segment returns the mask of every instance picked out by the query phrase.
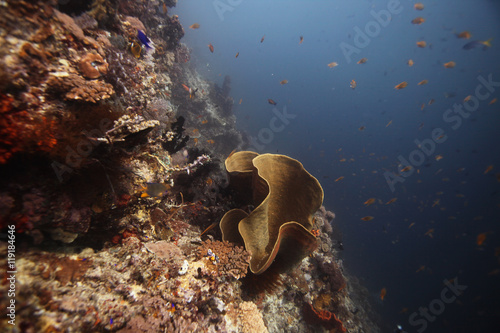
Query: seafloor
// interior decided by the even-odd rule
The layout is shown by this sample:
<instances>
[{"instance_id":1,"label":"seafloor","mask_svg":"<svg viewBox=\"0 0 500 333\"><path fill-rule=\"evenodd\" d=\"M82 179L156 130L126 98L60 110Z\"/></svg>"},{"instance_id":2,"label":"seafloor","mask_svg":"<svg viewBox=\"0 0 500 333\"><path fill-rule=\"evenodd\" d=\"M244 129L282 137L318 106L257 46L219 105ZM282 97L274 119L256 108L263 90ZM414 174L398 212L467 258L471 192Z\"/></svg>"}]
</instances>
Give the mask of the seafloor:
<instances>
[{"instance_id":1,"label":"seafloor","mask_svg":"<svg viewBox=\"0 0 500 333\"><path fill-rule=\"evenodd\" d=\"M287 273L252 274L248 268L251 253L239 246L224 241L217 225L225 212L243 205L229 188L224 160L233 150L243 150L249 145L245 135L236 129L230 94L230 78L226 77L222 86L206 81L198 75L190 59L190 49L180 41L185 33L177 17L168 12L177 0L151 1L125 0L60 1L0 1L0 226L3 231L0 248L0 330L4 332L379 332L370 307L366 290L345 272L339 253L339 245L333 213L321 207L311 220L318 248ZM15 241L10 243L16 266L14 296L8 266L7 226L15 226ZM7 308L13 298L15 302L15 319ZM151 41L138 38L138 29L146 34Z\"/></svg>"}]
</instances>

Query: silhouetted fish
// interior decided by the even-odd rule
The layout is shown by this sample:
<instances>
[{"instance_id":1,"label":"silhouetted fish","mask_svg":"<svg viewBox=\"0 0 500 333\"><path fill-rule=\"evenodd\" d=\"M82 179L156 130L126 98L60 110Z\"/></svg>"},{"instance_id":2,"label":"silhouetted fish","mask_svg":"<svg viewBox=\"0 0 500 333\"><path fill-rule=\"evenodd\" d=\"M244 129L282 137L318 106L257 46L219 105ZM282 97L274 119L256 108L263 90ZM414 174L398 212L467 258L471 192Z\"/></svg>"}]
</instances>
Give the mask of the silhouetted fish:
<instances>
[{"instance_id":1,"label":"silhouetted fish","mask_svg":"<svg viewBox=\"0 0 500 333\"><path fill-rule=\"evenodd\" d=\"M483 47L483 50L485 50L489 47L491 47L491 42L492 38L491 38L486 41L481 41L475 40L477 41L472 41L468 43L463 46L463 49L468 50L470 50L477 47Z\"/></svg>"}]
</instances>

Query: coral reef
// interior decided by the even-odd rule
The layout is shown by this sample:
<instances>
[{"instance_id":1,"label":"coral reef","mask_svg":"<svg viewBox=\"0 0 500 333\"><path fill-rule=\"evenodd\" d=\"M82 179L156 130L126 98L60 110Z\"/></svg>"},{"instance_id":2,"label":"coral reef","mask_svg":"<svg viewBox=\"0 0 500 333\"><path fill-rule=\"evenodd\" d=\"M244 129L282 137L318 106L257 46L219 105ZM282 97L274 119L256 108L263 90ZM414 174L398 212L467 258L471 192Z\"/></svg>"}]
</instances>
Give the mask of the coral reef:
<instances>
[{"instance_id":1,"label":"coral reef","mask_svg":"<svg viewBox=\"0 0 500 333\"><path fill-rule=\"evenodd\" d=\"M318 181L304 169L301 163L287 156L269 154L259 155L255 153L242 151L235 153L226 159L226 168L231 176L231 183L235 183L240 187L239 191L253 191L253 205L257 207L249 214L240 209L234 209L225 214L221 221L220 225L223 235L223 239L245 245L246 249L252 253L250 268L253 274L260 274L267 270L271 264L278 265L280 273L288 270L313 251L317 244L315 236L310 232L312 228L312 216L321 206L323 199L323 191Z\"/></svg>"},{"instance_id":2,"label":"coral reef","mask_svg":"<svg viewBox=\"0 0 500 333\"><path fill-rule=\"evenodd\" d=\"M107 73L108 66L104 59L98 54L88 53L79 61L79 68L85 78L91 79L95 79L99 78L103 74Z\"/></svg>"},{"instance_id":3,"label":"coral reef","mask_svg":"<svg viewBox=\"0 0 500 333\"><path fill-rule=\"evenodd\" d=\"M267 191L256 191L256 199L249 191L236 192L237 183L232 176L230 188L223 162L232 150L243 150L246 144L244 135L237 130L235 117L232 112L231 79L226 75L220 87L200 77L191 61L190 49L180 41L185 32L177 17L171 15L167 8L175 5L177 0L145 1L113 0L74 1L9 0L1 2L0 21L0 115L0 172L5 176L0 179L0 229L16 228L16 327L7 323L7 297L0 298L0 329L7 332L287 332L325 331L329 326L317 319L309 320L305 307L322 317L337 318L349 332L376 331L370 317L370 309L360 285L345 273L339 251L342 247L341 234L333 221L334 214L321 207L320 192L308 175L292 160L293 177L312 186L314 201L304 214L284 214L278 225L293 221L296 225L286 229L272 228L269 254L279 238L283 252L267 256L277 260L273 265L254 265L255 273L269 266L269 276L250 274L251 260L260 256L255 247L243 248L247 241L223 242L220 229L216 227L224 214L236 206L249 211L248 201L254 199L256 207L264 201ZM0 239L0 267L7 267L9 244ZM252 292L249 281L274 287L274 292ZM8 295L7 271L1 270L0 294ZM145 33L154 46L148 49L138 37L138 29ZM252 175L242 175L241 184L247 186ZM148 193L147 188L157 186L161 193ZM266 176L271 185L273 177Z\"/></svg>"},{"instance_id":4,"label":"coral reef","mask_svg":"<svg viewBox=\"0 0 500 333\"><path fill-rule=\"evenodd\" d=\"M246 275L250 259L250 255L243 247L237 246L226 241L225 242L206 240L202 244L197 250L197 258L200 259L205 258L207 263L206 265L207 271L211 274L216 274L220 276L228 276L239 279Z\"/></svg>"},{"instance_id":5,"label":"coral reef","mask_svg":"<svg viewBox=\"0 0 500 333\"><path fill-rule=\"evenodd\" d=\"M95 103L102 100L110 98L114 93L113 87L109 84L98 80L96 81L87 81L78 75L63 73L57 73L56 75L52 75L46 82L47 87L47 91L50 95L55 97L58 96L63 95L66 100L78 100ZM96 69L97 76L89 72L83 75L92 75L96 78L100 77L100 72Z\"/></svg>"}]
</instances>

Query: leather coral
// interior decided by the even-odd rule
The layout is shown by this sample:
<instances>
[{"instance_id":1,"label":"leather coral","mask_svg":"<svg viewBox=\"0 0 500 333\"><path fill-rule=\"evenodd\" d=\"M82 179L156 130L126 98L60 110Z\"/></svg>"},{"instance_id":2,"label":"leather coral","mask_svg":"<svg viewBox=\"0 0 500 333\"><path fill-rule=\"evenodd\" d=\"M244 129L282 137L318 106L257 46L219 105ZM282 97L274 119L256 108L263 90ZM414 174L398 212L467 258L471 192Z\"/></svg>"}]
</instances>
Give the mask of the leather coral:
<instances>
[{"instance_id":1,"label":"leather coral","mask_svg":"<svg viewBox=\"0 0 500 333\"><path fill-rule=\"evenodd\" d=\"M254 152L242 151L233 154L226 159L225 164L230 176L230 183L239 193L247 194L247 199L256 207L250 214L240 209L232 209L224 215L220 223L223 239L232 242L243 245L251 253L250 270L255 274L261 274L273 264L273 269L278 272L285 272L298 263L305 257L315 250L317 243L315 236L311 233L313 214L320 208L323 201L323 190L317 179L307 172L301 163L287 156L274 154L266 154L260 155Z\"/></svg>"}]
</instances>

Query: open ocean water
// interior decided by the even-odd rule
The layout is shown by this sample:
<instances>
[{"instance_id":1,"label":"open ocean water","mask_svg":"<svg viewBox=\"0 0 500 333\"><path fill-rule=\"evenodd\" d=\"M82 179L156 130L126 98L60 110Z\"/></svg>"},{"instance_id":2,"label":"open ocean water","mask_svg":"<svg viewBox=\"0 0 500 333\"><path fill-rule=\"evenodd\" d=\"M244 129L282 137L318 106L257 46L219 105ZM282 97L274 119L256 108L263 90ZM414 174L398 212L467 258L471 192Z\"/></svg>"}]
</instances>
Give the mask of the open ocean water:
<instances>
[{"instance_id":1,"label":"open ocean water","mask_svg":"<svg viewBox=\"0 0 500 333\"><path fill-rule=\"evenodd\" d=\"M491 0L469 1L423 1L424 9L416 10L414 1L336 1L184 0L173 9L185 27L198 22L200 29L187 29L182 41L192 49L192 59L201 75L220 84L226 75L231 76L231 93L239 128L253 138L257 152L283 153L297 159L320 181L325 191L325 206L336 213L335 223L343 234L343 263L369 290L388 332L400 325L406 332L494 332L499 314L500 242L499 228L500 198L500 156L499 152L500 92L500 2ZM394 89L401 82L408 82L404 89ZM417 46L420 41L426 41L425 47ZM268 99L275 101L277 106L269 105ZM208 44L213 44L214 52L209 51Z\"/></svg>"}]
</instances>

